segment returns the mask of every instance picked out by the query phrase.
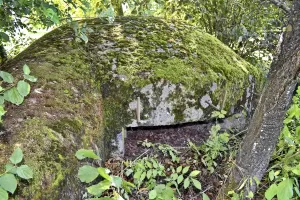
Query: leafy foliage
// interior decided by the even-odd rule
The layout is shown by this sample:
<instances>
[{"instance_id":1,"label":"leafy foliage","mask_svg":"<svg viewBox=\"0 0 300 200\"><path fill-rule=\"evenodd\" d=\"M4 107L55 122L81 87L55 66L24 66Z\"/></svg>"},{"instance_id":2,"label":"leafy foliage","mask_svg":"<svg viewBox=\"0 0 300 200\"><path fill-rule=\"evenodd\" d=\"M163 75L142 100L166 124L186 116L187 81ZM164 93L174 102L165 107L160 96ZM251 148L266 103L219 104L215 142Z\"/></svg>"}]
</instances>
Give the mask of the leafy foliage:
<instances>
[{"instance_id":1,"label":"leafy foliage","mask_svg":"<svg viewBox=\"0 0 300 200\"><path fill-rule=\"evenodd\" d=\"M19 80L16 84L14 77L9 73L4 71L0 71L0 76L2 80L0 87L0 122L2 122L2 117L6 112L4 108L5 106L5 101L9 102L13 104L19 105L23 103L24 99L30 92L30 84L26 81L35 82L38 80L34 76L30 75L30 70L28 66L24 64L23 69L23 80Z\"/></svg>"},{"instance_id":2,"label":"leafy foliage","mask_svg":"<svg viewBox=\"0 0 300 200\"><path fill-rule=\"evenodd\" d=\"M100 178L100 182L87 187L87 191L92 198L90 199L101 199L114 200L121 199L126 198L124 199L129 199L128 194L131 193L131 188L135 187L133 184L122 179L121 177L110 174L110 170L106 168L99 167L97 168L89 165L85 165L79 168L78 177L81 182L88 183L93 183ZM76 153L76 157L80 160L88 158L99 160L100 158L91 150L80 149ZM112 190L114 192L108 192Z\"/></svg>"},{"instance_id":3,"label":"leafy foliage","mask_svg":"<svg viewBox=\"0 0 300 200\"><path fill-rule=\"evenodd\" d=\"M17 147L9 159L11 163L6 164L5 167L5 171L4 173L0 175L0 199L3 200L8 200L9 194L8 196L8 192L12 194L16 191L18 182L18 179L23 179L28 180L33 178L33 172L31 168L29 166L25 165L18 165L22 162L23 158L23 153L21 149Z\"/></svg>"}]
</instances>

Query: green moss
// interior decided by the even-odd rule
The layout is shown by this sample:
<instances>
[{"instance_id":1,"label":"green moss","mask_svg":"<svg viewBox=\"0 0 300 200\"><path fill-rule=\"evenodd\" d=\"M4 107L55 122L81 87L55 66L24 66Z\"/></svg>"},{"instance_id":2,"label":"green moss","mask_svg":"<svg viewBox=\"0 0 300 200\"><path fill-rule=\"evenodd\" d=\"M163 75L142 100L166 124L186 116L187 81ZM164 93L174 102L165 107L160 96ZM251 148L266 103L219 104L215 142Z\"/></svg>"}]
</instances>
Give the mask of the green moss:
<instances>
[{"instance_id":1,"label":"green moss","mask_svg":"<svg viewBox=\"0 0 300 200\"><path fill-rule=\"evenodd\" d=\"M200 32L197 28L183 23L155 18L146 18L128 17L126 18L117 18L114 24L110 24L100 19L86 20L88 26L92 27L94 32L90 34L88 44L79 44L69 39L74 36L72 30L66 26L55 30L37 41L8 65L8 69L19 68L18 73L22 71L23 64L28 64L32 70L32 74L38 77L38 82L32 87L39 92L32 93L25 105L9 111L10 119L23 118L24 122L17 124L12 120L5 122L13 132L9 144L0 143L0 149L1 155L10 155L15 144L21 145L26 159L25 163L32 167L35 172L34 179L29 187L24 187L20 192L25 199L55 199L60 194L60 189L65 187L65 181L77 181L75 175L79 164L74 156L77 149L84 148L99 148L102 157L108 154L110 138L137 117L134 111L128 111L128 105L139 96L143 102L143 116L149 114L153 109L148 101L147 96L139 91L147 85L153 84L153 99L159 103L163 88L168 83L176 84L176 90L168 97L167 101L177 100L174 106L175 121L182 122L184 118L184 110L188 107L201 108L198 99L209 92L212 83L217 83L218 87L211 95L213 103L217 105L221 98L227 110L233 105L244 95L244 90L249 84L248 75L252 74L259 83L262 79L261 72L243 60L221 42L206 33ZM180 97L183 93L179 86L186 88L185 99ZM8 159L0 157L0 166ZM157 85L163 82L162 86Z\"/></svg>"}]
</instances>

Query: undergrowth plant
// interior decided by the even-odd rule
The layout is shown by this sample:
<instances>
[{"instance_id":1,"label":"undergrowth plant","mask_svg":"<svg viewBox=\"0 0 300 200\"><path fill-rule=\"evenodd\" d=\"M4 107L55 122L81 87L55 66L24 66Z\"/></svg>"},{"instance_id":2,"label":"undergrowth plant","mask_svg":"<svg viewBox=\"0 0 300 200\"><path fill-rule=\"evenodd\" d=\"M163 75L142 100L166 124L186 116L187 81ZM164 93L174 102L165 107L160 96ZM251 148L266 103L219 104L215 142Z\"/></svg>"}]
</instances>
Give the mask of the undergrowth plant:
<instances>
[{"instance_id":1,"label":"undergrowth plant","mask_svg":"<svg viewBox=\"0 0 300 200\"><path fill-rule=\"evenodd\" d=\"M6 164L5 167L5 172L2 174L0 174L0 199L3 200L8 200L9 198L9 193L12 194L16 191L19 179L23 179L28 180L32 178L33 178L33 172L31 168L29 166L25 165L20 165L23 159L23 153L21 149L17 147L9 159L10 163Z\"/></svg>"},{"instance_id":2,"label":"undergrowth plant","mask_svg":"<svg viewBox=\"0 0 300 200\"><path fill-rule=\"evenodd\" d=\"M30 68L25 64L23 67L23 79L16 82L14 77L9 73L4 71L0 71L0 76L2 80L1 82L0 80L0 122L2 122L2 118L6 112L5 109L5 101L9 102L16 105L19 105L23 103L24 99L30 92L30 84L27 82L36 82L37 78L29 74L31 73Z\"/></svg>"},{"instance_id":3,"label":"undergrowth plant","mask_svg":"<svg viewBox=\"0 0 300 200\"><path fill-rule=\"evenodd\" d=\"M131 193L131 189L135 187L135 185L122 179L121 177L111 174L109 169L101 167L94 167L90 165L85 165L80 167L78 172L78 176L81 182L93 185L86 187L90 197L89 200L118 200L129 199L128 193L129 194ZM88 158L95 160L101 160L101 158L95 154L92 150L81 149L76 152L75 156L80 160Z\"/></svg>"}]
</instances>

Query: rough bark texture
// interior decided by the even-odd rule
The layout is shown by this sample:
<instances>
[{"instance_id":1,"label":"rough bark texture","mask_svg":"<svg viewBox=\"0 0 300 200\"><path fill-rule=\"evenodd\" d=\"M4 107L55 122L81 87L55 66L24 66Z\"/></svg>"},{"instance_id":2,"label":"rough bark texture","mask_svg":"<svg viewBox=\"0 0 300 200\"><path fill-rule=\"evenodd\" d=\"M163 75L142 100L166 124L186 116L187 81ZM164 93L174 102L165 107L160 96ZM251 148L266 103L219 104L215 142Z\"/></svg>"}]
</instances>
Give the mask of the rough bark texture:
<instances>
[{"instance_id":1,"label":"rough bark texture","mask_svg":"<svg viewBox=\"0 0 300 200\"><path fill-rule=\"evenodd\" d=\"M248 106L250 102L242 102L241 98L251 100L255 81L258 85L262 79L261 72L239 57L230 49L212 36L200 31L195 27L180 22L176 22L155 18L147 18L128 17L116 19L114 23L110 25L105 19L96 19L84 21L94 30L89 36L89 44L75 43L73 29L66 27L61 27L46 35L34 43L26 50L5 66L7 70L20 78L22 73L22 66L26 63L31 69L34 76L38 77L38 82L32 85L32 91L30 95L21 106L11 106L8 110L4 123L4 131L0 133L0 167L6 163L15 146L19 146L24 150L25 162L34 169L34 178L30 184L20 187L18 195L26 199L36 200L51 199L81 199L80 183L76 175L80 164L74 156L77 149L84 148L99 149L102 157L110 147L109 137L121 131L122 127L133 123L136 118L136 100L139 96L141 100L141 119L153 125L157 124L164 125L181 122L200 120L207 116L218 106L228 110L236 105ZM167 121L158 114L168 116L171 120Z\"/></svg>"},{"instance_id":2,"label":"rough bark texture","mask_svg":"<svg viewBox=\"0 0 300 200\"><path fill-rule=\"evenodd\" d=\"M264 88L247 133L245 137L241 148L236 160L236 167L232 170L231 180L228 181L226 190L236 189L240 183L247 178L257 177L260 181L268 166L270 158L276 146L286 112L290 104L297 82L297 75L299 74L300 64L300 0L295 0L289 23L284 34L284 37L279 55L272 64L265 87ZM245 190L246 192L250 190L255 191L256 189L255 180L251 186L249 183ZM222 195L220 195L218 199L223 199Z\"/></svg>"}]
</instances>

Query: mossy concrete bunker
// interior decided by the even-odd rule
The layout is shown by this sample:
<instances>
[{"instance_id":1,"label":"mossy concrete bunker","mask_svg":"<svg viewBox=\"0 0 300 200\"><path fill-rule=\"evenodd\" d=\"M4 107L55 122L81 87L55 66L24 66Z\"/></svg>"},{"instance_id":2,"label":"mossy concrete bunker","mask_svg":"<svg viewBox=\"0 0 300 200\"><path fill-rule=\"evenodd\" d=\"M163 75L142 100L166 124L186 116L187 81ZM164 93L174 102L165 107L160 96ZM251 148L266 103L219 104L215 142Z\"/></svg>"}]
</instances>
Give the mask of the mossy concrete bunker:
<instances>
[{"instance_id":1,"label":"mossy concrete bunker","mask_svg":"<svg viewBox=\"0 0 300 200\"><path fill-rule=\"evenodd\" d=\"M261 83L262 75L260 71L242 59L226 46L212 36L202 32L197 28L182 22L154 18L136 17L117 18L111 25L104 19L93 19L80 22L85 23L94 31L88 35L89 40L87 44L74 42L75 36L72 29L65 26L54 30L38 40L5 66L5 69L20 77L22 66L26 63L38 79L25 103L19 107L11 106L4 121L5 131L0 140L1 166L7 161L15 146L19 146L23 149L26 163L34 169L34 179L32 183L21 188L18 195L27 199L80 199L82 194L80 189L80 185L76 176L79 164L74 156L77 149L84 148L92 148L103 156L108 154L104 151L109 145L110 138L126 126L146 126L168 125L209 119L211 112L217 109L223 109L233 113L241 108L251 109L251 105L254 91L258 89Z\"/></svg>"}]
</instances>

